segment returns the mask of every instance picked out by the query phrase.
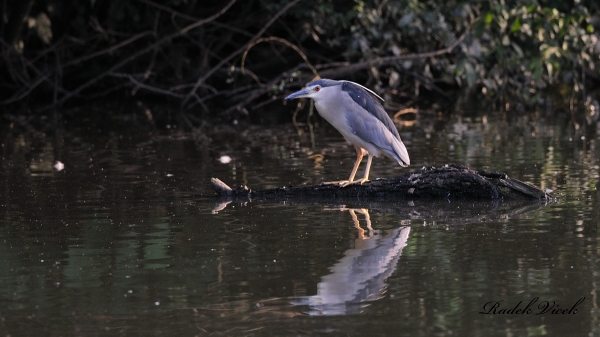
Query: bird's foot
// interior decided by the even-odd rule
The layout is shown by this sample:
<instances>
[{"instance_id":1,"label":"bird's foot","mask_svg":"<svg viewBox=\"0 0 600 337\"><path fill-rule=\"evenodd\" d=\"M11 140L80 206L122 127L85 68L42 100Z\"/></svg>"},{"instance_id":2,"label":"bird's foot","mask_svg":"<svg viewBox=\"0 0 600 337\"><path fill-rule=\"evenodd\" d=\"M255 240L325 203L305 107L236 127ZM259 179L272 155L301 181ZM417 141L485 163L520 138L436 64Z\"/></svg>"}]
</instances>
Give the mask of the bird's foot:
<instances>
[{"instance_id":1,"label":"bird's foot","mask_svg":"<svg viewBox=\"0 0 600 337\"><path fill-rule=\"evenodd\" d=\"M364 178L361 179L353 181L345 181L340 183L339 185L340 187L344 187L352 185L361 185L364 183L369 181L368 179Z\"/></svg>"}]
</instances>

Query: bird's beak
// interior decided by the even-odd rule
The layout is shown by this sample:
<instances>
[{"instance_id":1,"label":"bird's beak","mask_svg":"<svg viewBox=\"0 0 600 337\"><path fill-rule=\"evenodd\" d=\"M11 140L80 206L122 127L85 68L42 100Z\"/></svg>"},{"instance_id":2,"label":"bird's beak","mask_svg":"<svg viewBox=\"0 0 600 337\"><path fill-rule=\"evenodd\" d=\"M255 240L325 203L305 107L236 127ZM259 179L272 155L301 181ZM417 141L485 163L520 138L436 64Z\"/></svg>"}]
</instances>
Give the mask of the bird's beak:
<instances>
[{"instance_id":1,"label":"bird's beak","mask_svg":"<svg viewBox=\"0 0 600 337\"><path fill-rule=\"evenodd\" d=\"M285 98L285 100L289 100L299 98L308 97L308 95L312 92L308 89L304 89L291 94Z\"/></svg>"}]
</instances>

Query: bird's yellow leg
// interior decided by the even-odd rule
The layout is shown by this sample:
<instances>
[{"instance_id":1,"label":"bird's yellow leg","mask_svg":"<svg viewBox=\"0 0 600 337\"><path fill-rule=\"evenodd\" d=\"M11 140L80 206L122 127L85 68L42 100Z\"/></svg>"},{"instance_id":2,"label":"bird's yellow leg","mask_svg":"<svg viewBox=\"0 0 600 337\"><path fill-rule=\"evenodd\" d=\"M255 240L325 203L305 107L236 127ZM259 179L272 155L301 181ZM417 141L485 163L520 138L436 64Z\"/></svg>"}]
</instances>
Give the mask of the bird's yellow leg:
<instances>
[{"instance_id":1,"label":"bird's yellow leg","mask_svg":"<svg viewBox=\"0 0 600 337\"><path fill-rule=\"evenodd\" d=\"M368 158L367 165L365 169L365 173L362 179L357 180L353 182L354 175L356 174L356 170L358 166L358 165L355 166L355 170L353 170L353 175L352 175L350 180L347 182L340 183L340 186L344 187L345 186L356 184L361 184L361 185L366 182L369 181L368 179L373 156L370 154L368 154ZM362 154L361 157L362 159Z\"/></svg>"},{"instance_id":2,"label":"bird's yellow leg","mask_svg":"<svg viewBox=\"0 0 600 337\"><path fill-rule=\"evenodd\" d=\"M359 166L361 162L366 151L365 152L362 148L356 147L357 154L357 158L350 176L348 182L353 182L355 176L357 172Z\"/></svg>"},{"instance_id":3,"label":"bird's yellow leg","mask_svg":"<svg viewBox=\"0 0 600 337\"><path fill-rule=\"evenodd\" d=\"M348 180L325 182L321 183L321 185L329 185L334 184L342 186L342 187L352 183L357 172L359 166L363 158L365 152L362 148L356 147L355 148L357 152L357 158L350 176Z\"/></svg>"},{"instance_id":4,"label":"bird's yellow leg","mask_svg":"<svg viewBox=\"0 0 600 337\"><path fill-rule=\"evenodd\" d=\"M365 182L369 181L370 167L371 169L372 160L373 156L370 154L368 154L368 158L367 165L366 167L364 176L361 182L361 184Z\"/></svg>"}]
</instances>

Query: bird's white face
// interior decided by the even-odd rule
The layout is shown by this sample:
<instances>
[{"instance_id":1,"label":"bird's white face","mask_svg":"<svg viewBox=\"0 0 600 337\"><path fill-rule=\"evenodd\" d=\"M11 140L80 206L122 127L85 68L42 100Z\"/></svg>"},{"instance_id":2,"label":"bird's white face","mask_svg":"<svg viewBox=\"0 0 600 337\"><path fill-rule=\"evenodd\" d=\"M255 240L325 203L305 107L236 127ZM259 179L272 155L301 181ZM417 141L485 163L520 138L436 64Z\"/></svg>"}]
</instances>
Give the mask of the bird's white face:
<instances>
[{"instance_id":1,"label":"bird's white face","mask_svg":"<svg viewBox=\"0 0 600 337\"><path fill-rule=\"evenodd\" d=\"M319 85L315 85L307 87L306 88L297 92L291 94L285 98L287 100L299 98L311 98L315 100L317 100L322 97L323 97L324 93L324 88Z\"/></svg>"}]
</instances>

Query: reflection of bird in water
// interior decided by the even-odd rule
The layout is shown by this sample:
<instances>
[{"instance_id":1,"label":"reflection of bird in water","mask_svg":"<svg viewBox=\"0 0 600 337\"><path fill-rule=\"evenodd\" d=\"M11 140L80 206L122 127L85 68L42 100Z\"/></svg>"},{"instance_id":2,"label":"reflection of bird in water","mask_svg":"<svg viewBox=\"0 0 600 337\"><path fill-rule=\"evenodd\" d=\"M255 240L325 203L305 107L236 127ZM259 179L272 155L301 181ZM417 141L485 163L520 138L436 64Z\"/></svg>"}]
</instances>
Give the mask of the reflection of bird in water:
<instances>
[{"instance_id":1,"label":"reflection of bird in water","mask_svg":"<svg viewBox=\"0 0 600 337\"><path fill-rule=\"evenodd\" d=\"M358 212L364 215L368 230L369 230L369 237L366 238L368 238L373 235L373 230L370 218L370 216L367 209L346 209L348 210L359 233L359 239L365 239L365 234L364 236L365 231L361 227L357 217L356 212ZM356 240L355 244L360 241ZM346 210L345 208L341 210Z\"/></svg>"},{"instance_id":2,"label":"reflection of bird in water","mask_svg":"<svg viewBox=\"0 0 600 337\"><path fill-rule=\"evenodd\" d=\"M357 154L357 158L348 181L333 182L344 186L356 183L362 184L368 180L371 165L373 156L384 155L396 161L402 166L408 166L410 162L408 153L393 122L379 101L381 98L372 91L356 83L348 81L338 81L326 79L322 79L309 83L306 88L287 96L286 100L298 98L312 98L315 102L315 106L320 115L341 133L345 139L355 147ZM369 155L363 179L354 180L359 165L365 153Z\"/></svg>"},{"instance_id":3,"label":"reflection of bird in water","mask_svg":"<svg viewBox=\"0 0 600 337\"><path fill-rule=\"evenodd\" d=\"M361 309L359 303L380 299L387 285L385 280L395 271L402 249L406 246L411 227L401 227L387 231L385 235L373 234L373 230L370 226L370 216L366 209L359 210L349 210L355 224L359 231L359 238L355 240L355 247L346 251L341 259L335 265L330 268L331 273L322 277L317 286L317 294L309 297L304 301L295 304L310 305L309 315L339 315L348 314ZM364 231L360 226L355 211L365 215L369 230L369 237L364 237Z\"/></svg>"}]
</instances>

